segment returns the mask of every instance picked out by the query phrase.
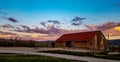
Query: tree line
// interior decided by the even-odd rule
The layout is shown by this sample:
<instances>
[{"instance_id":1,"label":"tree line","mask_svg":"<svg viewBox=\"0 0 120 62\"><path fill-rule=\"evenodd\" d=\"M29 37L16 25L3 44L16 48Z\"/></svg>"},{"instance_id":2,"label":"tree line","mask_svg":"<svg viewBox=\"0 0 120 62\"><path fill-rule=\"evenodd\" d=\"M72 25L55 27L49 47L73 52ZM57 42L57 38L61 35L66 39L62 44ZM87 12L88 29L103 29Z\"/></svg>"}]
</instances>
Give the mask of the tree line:
<instances>
[{"instance_id":1,"label":"tree line","mask_svg":"<svg viewBox=\"0 0 120 62\"><path fill-rule=\"evenodd\" d=\"M37 41L29 40L21 40L17 38L14 39L10 38L12 39L0 39L0 47L36 47L35 42Z\"/></svg>"}]
</instances>

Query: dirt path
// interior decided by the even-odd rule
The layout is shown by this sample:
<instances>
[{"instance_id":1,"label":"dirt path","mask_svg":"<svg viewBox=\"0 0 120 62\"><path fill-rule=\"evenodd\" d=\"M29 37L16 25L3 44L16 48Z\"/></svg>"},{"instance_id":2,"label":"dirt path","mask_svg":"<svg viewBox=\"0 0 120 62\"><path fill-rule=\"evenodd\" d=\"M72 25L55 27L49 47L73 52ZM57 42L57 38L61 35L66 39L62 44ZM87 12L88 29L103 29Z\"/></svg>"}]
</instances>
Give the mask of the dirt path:
<instances>
[{"instance_id":1,"label":"dirt path","mask_svg":"<svg viewBox=\"0 0 120 62\"><path fill-rule=\"evenodd\" d=\"M83 61L94 62L120 62L120 61L114 60L103 59L90 57L86 57L76 56L68 55L60 54L46 53L40 52L40 53L28 50L29 51L24 50L26 51L22 50L15 50L11 49L13 50L9 49L8 50L6 49L0 49L0 53L13 53L24 54L37 55L42 55L47 56L58 57L67 59L78 60L82 61L81 60Z\"/></svg>"}]
</instances>

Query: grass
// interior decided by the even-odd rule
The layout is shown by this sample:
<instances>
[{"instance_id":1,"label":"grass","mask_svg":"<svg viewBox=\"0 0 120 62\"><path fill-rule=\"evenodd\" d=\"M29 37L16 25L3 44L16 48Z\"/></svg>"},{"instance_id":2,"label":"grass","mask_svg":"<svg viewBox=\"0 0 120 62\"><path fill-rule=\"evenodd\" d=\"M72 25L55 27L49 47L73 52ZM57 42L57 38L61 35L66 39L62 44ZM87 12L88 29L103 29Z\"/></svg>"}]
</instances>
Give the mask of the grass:
<instances>
[{"instance_id":1,"label":"grass","mask_svg":"<svg viewBox=\"0 0 120 62\"><path fill-rule=\"evenodd\" d=\"M0 54L0 62L85 62L83 61L78 61L65 59L53 57L45 56L31 55L27 55L13 54Z\"/></svg>"},{"instance_id":2,"label":"grass","mask_svg":"<svg viewBox=\"0 0 120 62\"><path fill-rule=\"evenodd\" d=\"M107 55L107 52L74 52L61 50L53 50L51 51L43 51L41 52L52 53L65 54L79 56L86 56L99 58L108 59L116 60L120 60L120 54L118 55Z\"/></svg>"}]
</instances>

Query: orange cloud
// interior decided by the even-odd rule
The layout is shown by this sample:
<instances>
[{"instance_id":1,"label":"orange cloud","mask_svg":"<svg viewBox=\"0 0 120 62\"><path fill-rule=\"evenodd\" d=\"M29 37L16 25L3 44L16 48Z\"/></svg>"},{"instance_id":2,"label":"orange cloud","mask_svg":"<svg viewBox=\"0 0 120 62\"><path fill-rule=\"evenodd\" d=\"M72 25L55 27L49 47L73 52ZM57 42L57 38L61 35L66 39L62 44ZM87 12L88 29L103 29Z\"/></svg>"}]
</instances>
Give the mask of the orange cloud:
<instances>
[{"instance_id":1,"label":"orange cloud","mask_svg":"<svg viewBox=\"0 0 120 62\"><path fill-rule=\"evenodd\" d=\"M110 36L110 39L120 39L120 36Z\"/></svg>"},{"instance_id":2,"label":"orange cloud","mask_svg":"<svg viewBox=\"0 0 120 62\"><path fill-rule=\"evenodd\" d=\"M109 29L108 29L104 31L103 32L107 39L108 39L108 35L109 35L109 39L120 39L120 29L118 32L118 27L116 30L117 25L116 27Z\"/></svg>"},{"instance_id":3,"label":"orange cloud","mask_svg":"<svg viewBox=\"0 0 120 62\"><path fill-rule=\"evenodd\" d=\"M113 29L119 31L120 31L120 26L117 26Z\"/></svg>"},{"instance_id":4,"label":"orange cloud","mask_svg":"<svg viewBox=\"0 0 120 62\"><path fill-rule=\"evenodd\" d=\"M39 38L39 36L35 35L30 36L33 38Z\"/></svg>"},{"instance_id":5,"label":"orange cloud","mask_svg":"<svg viewBox=\"0 0 120 62\"><path fill-rule=\"evenodd\" d=\"M10 35L1 35L0 33L0 38L10 38L12 36Z\"/></svg>"},{"instance_id":6,"label":"orange cloud","mask_svg":"<svg viewBox=\"0 0 120 62\"><path fill-rule=\"evenodd\" d=\"M34 33L30 35L32 38L38 38L42 36L47 36L47 34L42 34Z\"/></svg>"}]
</instances>

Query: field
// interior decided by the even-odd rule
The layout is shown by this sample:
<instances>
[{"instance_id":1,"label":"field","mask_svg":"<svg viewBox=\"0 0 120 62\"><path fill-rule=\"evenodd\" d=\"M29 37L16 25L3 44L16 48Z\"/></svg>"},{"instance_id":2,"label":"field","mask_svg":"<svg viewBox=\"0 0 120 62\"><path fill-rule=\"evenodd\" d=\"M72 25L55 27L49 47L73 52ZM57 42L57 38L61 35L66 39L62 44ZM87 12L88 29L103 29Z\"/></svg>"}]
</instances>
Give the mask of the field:
<instances>
[{"instance_id":1,"label":"field","mask_svg":"<svg viewBox=\"0 0 120 62\"><path fill-rule=\"evenodd\" d=\"M3 54L4 53L0 54L0 62L83 62L81 61L77 61L65 59L53 57L45 56L29 55L25 55L15 54L5 54L7 53Z\"/></svg>"}]
</instances>

